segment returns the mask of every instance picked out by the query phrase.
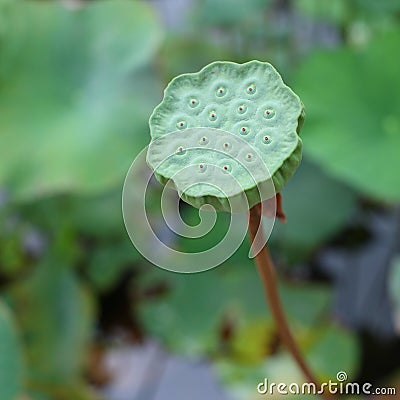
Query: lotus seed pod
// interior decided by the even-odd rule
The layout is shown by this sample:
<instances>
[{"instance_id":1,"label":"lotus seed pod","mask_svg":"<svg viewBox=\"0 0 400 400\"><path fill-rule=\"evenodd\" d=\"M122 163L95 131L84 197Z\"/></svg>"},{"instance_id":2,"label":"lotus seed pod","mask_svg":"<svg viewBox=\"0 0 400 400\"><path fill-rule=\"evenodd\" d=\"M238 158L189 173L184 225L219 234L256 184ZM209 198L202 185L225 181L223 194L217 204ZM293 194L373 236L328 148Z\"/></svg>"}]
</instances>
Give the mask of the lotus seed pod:
<instances>
[{"instance_id":1,"label":"lotus seed pod","mask_svg":"<svg viewBox=\"0 0 400 400\"><path fill-rule=\"evenodd\" d=\"M304 107L298 96L287 86L272 65L257 61L252 61L242 64L227 62L213 62L197 73L180 75L172 80L166 88L162 102L155 108L150 118L151 141L147 155L147 162L161 183L172 180L181 197L189 203L198 208L205 204L212 204L217 211L243 211L279 192L294 173L301 160L302 142L298 134L304 118Z\"/></svg>"}]
</instances>

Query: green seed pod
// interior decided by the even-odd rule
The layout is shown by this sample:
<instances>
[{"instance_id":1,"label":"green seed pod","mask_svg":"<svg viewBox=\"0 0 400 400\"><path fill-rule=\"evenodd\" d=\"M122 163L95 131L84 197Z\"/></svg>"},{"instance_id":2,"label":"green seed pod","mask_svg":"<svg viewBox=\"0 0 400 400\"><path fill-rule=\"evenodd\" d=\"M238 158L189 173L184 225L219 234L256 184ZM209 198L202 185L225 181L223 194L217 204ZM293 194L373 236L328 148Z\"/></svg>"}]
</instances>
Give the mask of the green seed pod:
<instances>
[{"instance_id":1,"label":"green seed pod","mask_svg":"<svg viewBox=\"0 0 400 400\"><path fill-rule=\"evenodd\" d=\"M166 89L163 100L154 110L150 118L151 141L146 160L162 184L172 179L181 197L196 208L210 203L219 211L243 211L279 192L293 174L301 161L302 142L298 134L304 118L304 107L298 96L284 84L280 75L269 63L251 61L243 64L228 62L213 62L197 73L181 75L172 80Z\"/></svg>"}]
</instances>

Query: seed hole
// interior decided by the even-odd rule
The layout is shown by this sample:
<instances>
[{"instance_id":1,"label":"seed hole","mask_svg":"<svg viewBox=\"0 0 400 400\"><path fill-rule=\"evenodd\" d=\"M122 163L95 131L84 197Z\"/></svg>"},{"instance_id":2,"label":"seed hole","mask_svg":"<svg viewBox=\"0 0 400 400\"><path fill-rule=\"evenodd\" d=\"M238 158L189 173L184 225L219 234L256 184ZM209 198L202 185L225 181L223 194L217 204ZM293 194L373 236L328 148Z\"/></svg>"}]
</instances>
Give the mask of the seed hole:
<instances>
[{"instance_id":1,"label":"seed hole","mask_svg":"<svg viewBox=\"0 0 400 400\"><path fill-rule=\"evenodd\" d=\"M243 104L239 106L237 110L239 114L244 114L247 110L247 105L245 104Z\"/></svg>"},{"instance_id":2,"label":"seed hole","mask_svg":"<svg viewBox=\"0 0 400 400\"><path fill-rule=\"evenodd\" d=\"M216 92L217 97L223 97L226 93L226 89L223 87L219 87Z\"/></svg>"},{"instance_id":3,"label":"seed hole","mask_svg":"<svg viewBox=\"0 0 400 400\"><path fill-rule=\"evenodd\" d=\"M199 105L199 101L197 99L193 98L189 101L189 106L192 108L194 108L198 106Z\"/></svg>"},{"instance_id":4,"label":"seed hole","mask_svg":"<svg viewBox=\"0 0 400 400\"><path fill-rule=\"evenodd\" d=\"M186 153L186 151L183 146L179 146L176 151L176 152L178 155L182 155Z\"/></svg>"},{"instance_id":5,"label":"seed hole","mask_svg":"<svg viewBox=\"0 0 400 400\"><path fill-rule=\"evenodd\" d=\"M211 111L209 115L209 119L212 121L215 121L217 118L216 112L215 111Z\"/></svg>"},{"instance_id":6,"label":"seed hole","mask_svg":"<svg viewBox=\"0 0 400 400\"><path fill-rule=\"evenodd\" d=\"M199 172L203 173L204 172L205 172L207 168L206 164L202 163L200 163L199 166Z\"/></svg>"},{"instance_id":7,"label":"seed hole","mask_svg":"<svg viewBox=\"0 0 400 400\"><path fill-rule=\"evenodd\" d=\"M254 94L256 92L256 88L255 84L252 84L248 86L246 90L247 93L250 94Z\"/></svg>"},{"instance_id":8,"label":"seed hole","mask_svg":"<svg viewBox=\"0 0 400 400\"><path fill-rule=\"evenodd\" d=\"M222 169L224 173L230 173L232 169L231 166L232 165L226 164L222 166Z\"/></svg>"},{"instance_id":9,"label":"seed hole","mask_svg":"<svg viewBox=\"0 0 400 400\"><path fill-rule=\"evenodd\" d=\"M248 161L252 161L253 159L253 155L251 153L247 153L245 157L246 160Z\"/></svg>"},{"instance_id":10,"label":"seed hole","mask_svg":"<svg viewBox=\"0 0 400 400\"><path fill-rule=\"evenodd\" d=\"M264 118L269 119L273 118L275 115L275 110L273 109L266 109L264 112Z\"/></svg>"},{"instance_id":11,"label":"seed hole","mask_svg":"<svg viewBox=\"0 0 400 400\"><path fill-rule=\"evenodd\" d=\"M247 135L249 133L249 129L246 127L241 127L240 130L240 134L245 135Z\"/></svg>"},{"instance_id":12,"label":"seed hole","mask_svg":"<svg viewBox=\"0 0 400 400\"><path fill-rule=\"evenodd\" d=\"M266 143L270 143L271 140L270 139L266 134L263 138L263 142Z\"/></svg>"},{"instance_id":13,"label":"seed hole","mask_svg":"<svg viewBox=\"0 0 400 400\"><path fill-rule=\"evenodd\" d=\"M179 121L176 125L178 129L184 129L188 126L187 125L186 121Z\"/></svg>"},{"instance_id":14,"label":"seed hole","mask_svg":"<svg viewBox=\"0 0 400 400\"><path fill-rule=\"evenodd\" d=\"M207 137L204 136L200 138L199 143L202 145L204 145L208 143L209 141Z\"/></svg>"}]
</instances>

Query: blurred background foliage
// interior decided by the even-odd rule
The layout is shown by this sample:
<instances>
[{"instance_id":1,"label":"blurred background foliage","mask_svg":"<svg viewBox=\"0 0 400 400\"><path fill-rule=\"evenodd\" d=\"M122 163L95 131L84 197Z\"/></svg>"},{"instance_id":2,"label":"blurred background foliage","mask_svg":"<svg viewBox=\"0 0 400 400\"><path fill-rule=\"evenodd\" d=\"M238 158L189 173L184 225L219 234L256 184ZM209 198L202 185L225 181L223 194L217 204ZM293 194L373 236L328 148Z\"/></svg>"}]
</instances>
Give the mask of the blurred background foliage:
<instances>
[{"instance_id":1,"label":"blurred background foliage","mask_svg":"<svg viewBox=\"0 0 400 400\"><path fill-rule=\"evenodd\" d=\"M123 226L120 203L123 181L130 163L149 141L148 118L169 80L181 72L194 72L213 60L246 61L256 59L273 63L306 104L307 119L302 132L305 161L282 194L289 223L276 225L269 243L278 266L283 300L296 336L320 379L332 379L342 369L354 380L396 384L400 392L400 270L399 266L400 196L400 0L189 0L150 0L46 1L0 0L0 400L94 399L107 397L102 390L112 379L102 368L102 360L113 346L129 343L137 345L153 339L171 353L208 360L229 395L241 400L256 399L256 384L266 377L278 381L301 381L301 376L281 345L245 244L222 267L192 276L177 275L153 268L132 246ZM159 221L160 185L151 183L149 211L153 220ZM178 248L193 252L197 244L167 235L166 239ZM197 223L197 211L182 203L184 220ZM227 226L223 215L215 228L217 238Z\"/></svg>"}]
</instances>

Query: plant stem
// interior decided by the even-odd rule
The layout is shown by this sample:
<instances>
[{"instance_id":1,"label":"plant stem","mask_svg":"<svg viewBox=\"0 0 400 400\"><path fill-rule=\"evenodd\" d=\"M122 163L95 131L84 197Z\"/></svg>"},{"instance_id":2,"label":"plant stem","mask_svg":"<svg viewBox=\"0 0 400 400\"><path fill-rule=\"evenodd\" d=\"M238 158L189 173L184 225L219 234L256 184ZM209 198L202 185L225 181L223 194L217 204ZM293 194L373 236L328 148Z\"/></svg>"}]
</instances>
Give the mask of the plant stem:
<instances>
[{"instance_id":1,"label":"plant stem","mask_svg":"<svg viewBox=\"0 0 400 400\"><path fill-rule=\"evenodd\" d=\"M255 260L264 288L265 294L278 330L279 335L283 343L284 343L308 381L315 384L318 389L320 387L314 375L310 369L302 355L296 342L290 330L280 299L274 265L269 252L267 245L265 244L260 252L256 255ZM256 240L262 243L266 243L264 234L262 230L261 204L258 204L250 209L249 220L249 237L252 244ZM323 394L322 397L328 399L332 399L331 395Z\"/></svg>"}]
</instances>

